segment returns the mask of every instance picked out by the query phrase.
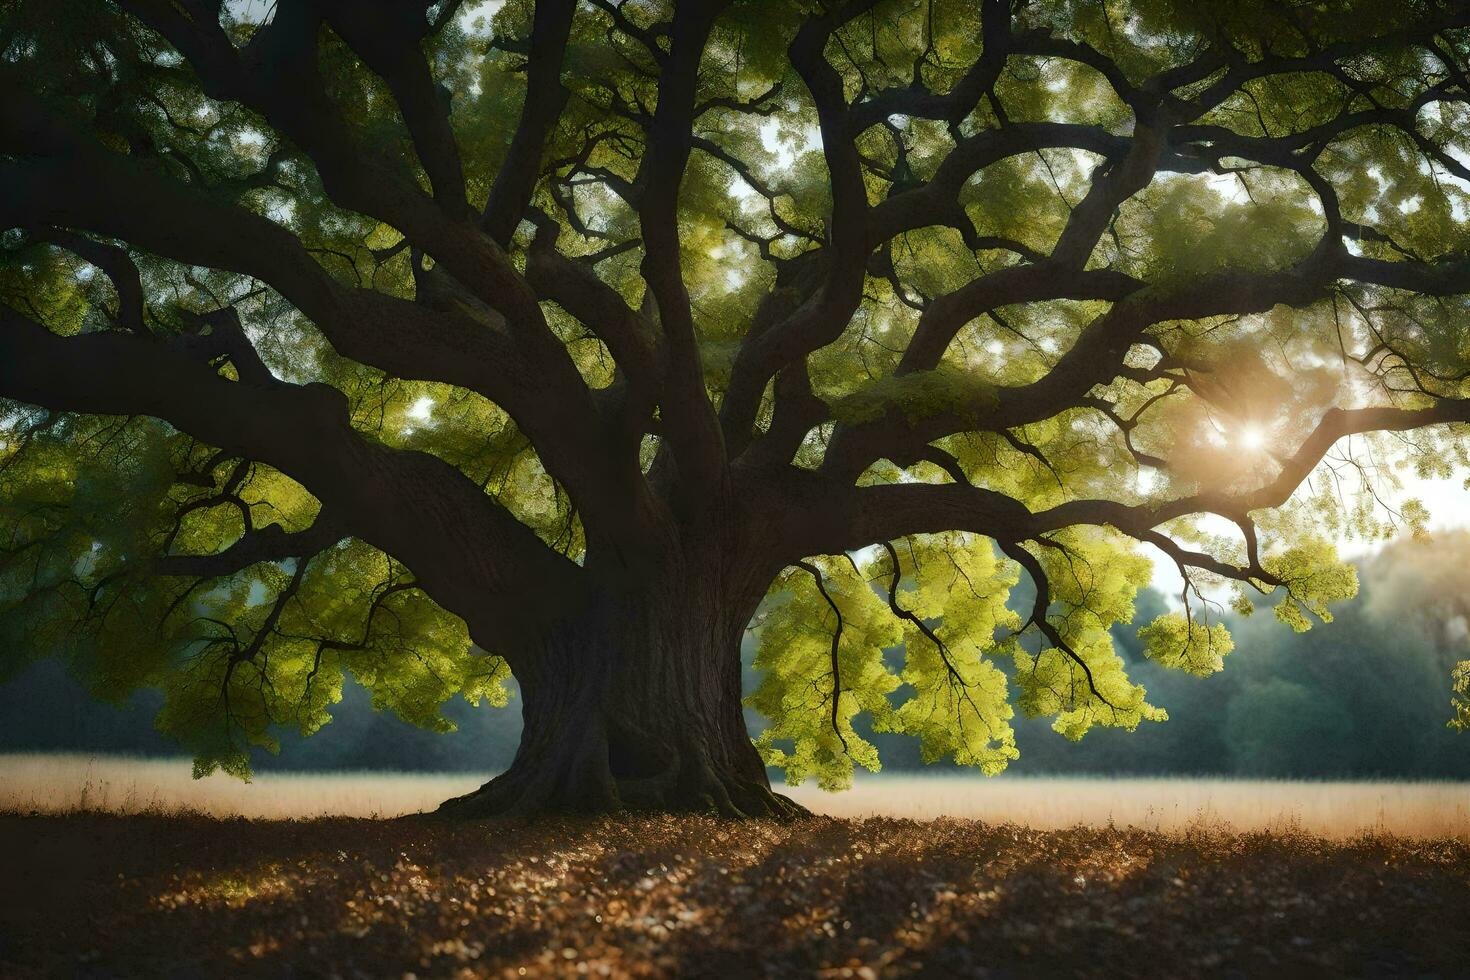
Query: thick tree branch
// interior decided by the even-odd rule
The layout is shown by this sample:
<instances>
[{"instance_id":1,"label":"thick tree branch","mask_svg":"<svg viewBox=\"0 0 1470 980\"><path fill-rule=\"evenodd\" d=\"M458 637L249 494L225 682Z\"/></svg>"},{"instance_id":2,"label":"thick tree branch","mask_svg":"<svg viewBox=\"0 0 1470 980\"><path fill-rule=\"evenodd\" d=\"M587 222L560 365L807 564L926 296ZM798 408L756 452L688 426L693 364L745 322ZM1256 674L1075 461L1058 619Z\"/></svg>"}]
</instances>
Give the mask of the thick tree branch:
<instances>
[{"instance_id":1,"label":"thick tree branch","mask_svg":"<svg viewBox=\"0 0 1470 980\"><path fill-rule=\"evenodd\" d=\"M143 290L138 269L124 249L58 228L47 227L33 231L33 238L59 246L101 270L111 283L118 298L118 307L115 316L118 325L134 333L145 334Z\"/></svg>"},{"instance_id":2,"label":"thick tree branch","mask_svg":"<svg viewBox=\"0 0 1470 980\"><path fill-rule=\"evenodd\" d=\"M619 369L646 394L655 393L662 373L660 339L641 313L629 307L620 294L596 275L591 264L563 255L556 247L561 227L546 215L533 209L530 213L538 230L527 253L526 276L539 296L554 301L598 336L607 346Z\"/></svg>"},{"instance_id":3,"label":"thick tree branch","mask_svg":"<svg viewBox=\"0 0 1470 980\"><path fill-rule=\"evenodd\" d=\"M340 206L375 217L395 227L482 301L501 314L529 370L538 375L542 390L555 389L557 411L567 418L562 434L596 430L592 402L569 356L545 322L533 293L502 248L457 206L443 207L421 189L401 158L367 150L331 99L319 73L317 39L324 12L302 0L281 4L275 18L257 30L247 45L238 51L215 22L188 16L163 0L126 0L123 6L161 34L187 58L210 98L242 103L262 113L273 126L303 149L313 161L329 196ZM425 138L436 145L447 135L434 123L424 123ZM567 484L576 488L575 473ZM406 54L421 59L416 50Z\"/></svg>"},{"instance_id":4,"label":"thick tree branch","mask_svg":"<svg viewBox=\"0 0 1470 980\"><path fill-rule=\"evenodd\" d=\"M1130 293L1085 328L1077 341L1047 374L1031 384L997 389L994 404L960 412L942 411L921 419L907 419L896 412L881 420L845 428L835 436L823 469L852 479L876 459L908 456L914 447L960 431L997 431L1043 420L1081 403L1094 386L1108 383L1122 371L1128 350L1156 323L1268 311L1278 305L1301 307L1326 297L1334 281L1348 279L1439 296L1470 292L1470 261L1454 258L1432 263L1382 261L1349 255L1339 242L1330 239L1291 269L1274 273L1223 272L1171 287L1153 286ZM914 338L928 358L935 356L937 330L926 335L923 330ZM984 279L961 289L980 293ZM981 313L982 303L961 311Z\"/></svg>"},{"instance_id":5,"label":"thick tree branch","mask_svg":"<svg viewBox=\"0 0 1470 980\"><path fill-rule=\"evenodd\" d=\"M344 396L327 386L230 382L205 365L156 341L111 331L61 338L6 307L0 307L0 395L58 410L93 414L153 416L231 453L276 467L312 491L342 530L395 556L417 572L424 589L440 604L464 617L483 646L523 641L580 593L582 577L576 566L540 542L533 532L485 495L477 485L447 463L423 453L394 450L368 441L349 428Z\"/></svg>"},{"instance_id":6,"label":"thick tree branch","mask_svg":"<svg viewBox=\"0 0 1470 980\"><path fill-rule=\"evenodd\" d=\"M449 215L465 221L469 213L458 143L450 125L448 93L442 93L432 76L420 45L430 26L424 14L424 5L386 0L330 0L325 5L332 28L362 57L367 66L387 82L414 143L417 156L430 180L435 199Z\"/></svg>"},{"instance_id":7,"label":"thick tree branch","mask_svg":"<svg viewBox=\"0 0 1470 980\"><path fill-rule=\"evenodd\" d=\"M788 49L791 62L807 87L816 106L833 203L821 260L825 275L823 281L783 322L759 331L752 330L739 351L721 409L721 422L730 456L739 456L752 440L754 422L764 388L779 370L838 338L862 299L862 288L866 273L869 211L861 157L854 142L857 132L852 125L840 75L825 58L825 46L835 31L875 7L877 0L855 0L805 22Z\"/></svg>"},{"instance_id":8,"label":"thick tree branch","mask_svg":"<svg viewBox=\"0 0 1470 980\"><path fill-rule=\"evenodd\" d=\"M679 495L685 506L706 496L724 478L725 454L718 423L705 393L703 366L698 349L690 299L681 268L678 213L679 191L690 152L699 66L710 31L725 2L679 5L671 26L670 48L658 81L658 105L649 126L649 144L635 183L640 189L639 215L644 243L643 277L656 302L667 354L666 374L660 404L667 441L678 470Z\"/></svg>"},{"instance_id":9,"label":"thick tree branch","mask_svg":"<svg viewBox=\"0 0 1470 980\"><path fill-rule=\"evenodd\" d=\"M290 533L277 524L250 531L221 552L207 555L171 554L154 559L148 568L155 574L171 576L216 578L231 575L262 562L279 562L291 558L309 558L339 543L347 534L323 512L307 529Z\"/></svg>"},{"instance_id":10,"label":"thick tree branch","mask_svg":"<svg viewBox=\"0 0 1470 980\"><path fill-rule=\"evenodd\" d=\"M567 93L561 81L562 64L575 8L575 0L537 0L529 46L528 86L519 122L504 160L492 186L482 217L482 223L487 234L502 247L508 247L516 227L525 214L541 172L542 157L549 137L566 103Z\"/></svg>"},{"instance_id":11,"label":"thick tree branch","mask_svg":"<svg viewBox=\"0 0 1470 980\"><path fill-rule=\"evenodd\" d=\"M1284 459L1275 478L1255 490L1240 492L1206 491L1159 503L1129 504L1103 498L1073 500L1033 513L1023 503L999 492L958 482L942 484L900 483L856 488L824 475L790 467L780 475L781 483L760 500L751 493L757 513L780 529L780 540L791 553L818 554L846 552L910 534L965 530L1005 541L1024 541L1068 527L1106 525L1151 544L1161 544L1153 529L1170 521L1199 514L1216 514L1237 522L1246 521L1252 512L1282 506L1338 440L1350 435L1379 431L1405 431L1433 425L1470 423L1470 399L1444 399L1423 408L1330 409L1292 455ZM1211 571L1228 575L1227 568L1176 550L1170 555ZM1271 581L1255 569L1247 569L1250 578Z\"/></svg>"},{"instance_id":12,"label":"thick tree branch","mask_svg":"<svg viewBox=\"0 0 1470 980\"><path fill-rule=\"evenodd\" d=\"M565 350L545 328L535 295L518 273L510 272L527 296L545 338L515 332L497 313L467 314L462 303L435 308L335 282L289 231L259 215L163 176L147 164L106 151L49 115L39 103L18 93L0 109L0 146L20 157L0 164L0 226L58 225L85 228L179 261L237 272L267 282L312 320L340 354L402 378L444 381L482 394L504 407L535 445L547 470L566 486L589 521L613 534L624 533L627 513L598 451L603 423Z\"/></svg>"},{"instance_id":13,"label":"thick tree branch","mask_svg":"<svg viewBox=\"0 0 1470 980\"><path fill-rule=\"evenodd\" d=\"M905 88L885 89L854 105L852 111L852 133L857 135L895 115L937 120L956 126L971 112L982 97L992 91L1013 49L1009 0L983 0L981 12L982 51L980 55L963 76L947 93L935 94L919 79L917 69L913 82Z\"/></svg>"}]
</instances>

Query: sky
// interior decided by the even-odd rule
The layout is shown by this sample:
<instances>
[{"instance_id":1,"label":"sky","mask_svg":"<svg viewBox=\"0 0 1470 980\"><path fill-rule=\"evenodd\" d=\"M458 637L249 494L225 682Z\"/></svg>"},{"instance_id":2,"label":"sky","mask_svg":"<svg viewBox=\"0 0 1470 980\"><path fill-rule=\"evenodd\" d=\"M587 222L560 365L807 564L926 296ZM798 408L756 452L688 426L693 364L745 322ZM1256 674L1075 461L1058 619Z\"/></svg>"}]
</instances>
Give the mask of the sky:
<instances>
[{"instance_id":1,"label":"sky","mask_svg":"<svg viewBox=\"0 0 1470 980\"><path fill-rule=\"evenodd\" d=\"M1385 503L1397 510L1408 500L1417 499L1424 504L1430 515L1428 529L1430 534L1470 528L1470 489L1466 488L1465 481L1470 474L1461 473L1449 479L1421 479L1411 473L1400 476L1403 486L1401 490L1380 492ZM1142 546L1142 550L1154 563L1153 587L1163 593L1167 601L1177 606L1182 604L1179 598L1183 588L1183 580L1173 561L1151 546ZM1369 542L1340 536L1336 541L1340 556L1350 559L1358 559L1384 548L1389 542L1381 541ZM1240 534L1234 525L1222 518L1209 517L1201 521L1202 526L1217 533ZM1225 591L1203 590L1211 598L1222 602ZM1306 492L1308 483L1298 489L1298 495ZM1311 479L1319 478L1321 473L1314 473ZM1470 555L1465 555L1465 560L1470 563Z\"/></svg>"}]
</instances>

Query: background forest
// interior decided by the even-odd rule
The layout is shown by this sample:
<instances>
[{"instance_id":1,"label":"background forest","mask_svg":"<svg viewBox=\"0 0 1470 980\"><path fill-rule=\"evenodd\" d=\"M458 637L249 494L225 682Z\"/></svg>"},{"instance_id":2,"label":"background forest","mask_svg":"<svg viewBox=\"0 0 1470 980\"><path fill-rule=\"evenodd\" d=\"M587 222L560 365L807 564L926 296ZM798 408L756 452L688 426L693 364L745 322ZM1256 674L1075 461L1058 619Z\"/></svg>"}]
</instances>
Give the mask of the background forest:
<instances>
[{"instance_id":1,"label":"background forest","mask_svg":"<svg viewBox=\"0 0 1470 980\"><path fill-rule=\"evenodd\" d=\"M1167 722L1141 725L1136 732L1097 728L1075 744L1050 731L1050 719L1015 719L1021 757L1008 771L1021 775L1053 773L1209 774L1294 777L1470 778L1470 750L1445 724L1451 713L1445 684L1450 669L1470 651L1470 531L1455 531L1426 540L1400 540L1357 561L1362 595L1340 607L1335 622L1296 634L1269 617L1225 616L1237 641L1230 670L1205 678L1165 669L1143 657L1136 630L1167 609L1168 599L1153 588L1140 594L1133 623L1113 631L1130 672L1172 716ZM501 710L453 700L444 711L458 730L445 734L414 726L387 712L374 711L368 692L351 682L333 713L331 738L305 739L283 729L278 757L257 749L254 762L259 770L331 770L344 769L488 771L509 765L520 734L519 701ZM145 690L122 705L101 708L59 662L38 662L0 690L0 751L58 750L177 756L178 750L151 727L162 696ZM859 717L857 728L880 748L886 772L925 769L913 739L869 732ZM757 679L750 665L755 643L745 643L746 691L753 689ZM1032 601L1022 586L1011 599L1018 609ZM761 722L748 711L752 733Z\"/></svg>"}]
</instances>

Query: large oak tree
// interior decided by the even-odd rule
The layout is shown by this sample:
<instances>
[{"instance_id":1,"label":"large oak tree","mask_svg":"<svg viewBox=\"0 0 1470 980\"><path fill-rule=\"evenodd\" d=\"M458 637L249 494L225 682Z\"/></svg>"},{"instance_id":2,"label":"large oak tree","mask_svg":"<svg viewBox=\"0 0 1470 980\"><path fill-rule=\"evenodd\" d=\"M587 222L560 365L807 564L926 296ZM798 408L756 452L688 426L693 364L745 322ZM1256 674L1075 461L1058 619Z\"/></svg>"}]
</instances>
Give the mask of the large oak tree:
<instances>
[{"instance_id":1,"label":"large oak tree","mask_svg":"<svg viewBox=\"0 0 1470 980\"><path fill-rule=\"evenodd\" d=\"M763 762L837 786L877 758L852 721L920 738L924 754L998 771L1015 755L1011 708L1054 716L1063 735L1163 718L1126 674L1109 638L1161 555L1186 581L1180 609L1144 627L1150 657L1203 675L1230 649L1218 605L1264 595L1298 629L1356 588L1328 540L1423 524L1422 507L1379 504L1398 464L1439 476L1465 461L1469 399L1470 13L1448 0L1303 3L1272 0L856 0L837 2L275 0L9 0L0 6L0 397L1 648L12 668L30 655L62 654L106 697L154 684L168 693L158 724L197 754L199 770L248 771L248 750L285 726L319 729L349 672L385 707L429 726L452 695L504 703L510 671L523 694L524 742L510 770L448 808L465 814L625 806L789 815L798 808L770 790ZM771 723L753 745L742 717L740 641L754 622L764 680L747 701Z\"/></svg>"}]
</instances>

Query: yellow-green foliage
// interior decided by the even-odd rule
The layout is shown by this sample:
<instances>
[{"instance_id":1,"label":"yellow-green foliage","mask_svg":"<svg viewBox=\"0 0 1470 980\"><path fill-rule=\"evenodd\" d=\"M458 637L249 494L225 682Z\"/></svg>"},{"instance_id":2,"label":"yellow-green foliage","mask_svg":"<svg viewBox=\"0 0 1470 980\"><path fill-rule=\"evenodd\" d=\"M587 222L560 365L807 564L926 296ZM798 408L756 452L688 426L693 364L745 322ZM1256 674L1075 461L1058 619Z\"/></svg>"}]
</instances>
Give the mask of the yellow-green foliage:
<instances>
[{"instance_id":1,"label":"yellow-green foliage","mask_svg":"<svg viewBox=\"0 0 1470 980\"><path fill-rule=\"evenodd\" d=\"M1306 204L1311 199L1294 181L1281 178L1258 177L1250 184L1252 200L1234 201L1224 195L1245 191L1218 178L1176 177L1162 180L1125 209L1124 222L1146 234L1150 244L1149 278L1154 281L1182 280L1220 270L1264 271L1280 268L1305 256L1322 234L1322 218Z\"/></svg>"},{"instance_id":2,"label":"yellow-green foliage","mask_svg":"<svg viewBox=\"0 0 1470 980\"><path fill-rule=\"evenodd\" d=\"M0 676L19 670L33 657L50 654L65 659L98 697L120 703L141 686L162 688L165 698L156 726L194 754L198 775L219 769L248 777L250 745L275 750L282 729L311 734L328 722L348 671L371 691L374 704L423 727L448 730L439 708L453 696L504 705L506 664L472 648L463 623L408 586L412 579L383 553L349 540L311 559L296 583L294 562L263 563L214 582L153 576L149 564L165 541L175 554L211 554L244 533L243 507L257 526L274 523L291 532L309 526L319 509L316 500L294 481L259 463L242 469L231 499L214 502L214 491L172 482L169 473L202 468L214 452L154 421L34 415L13 418L0 468L0 519L17 545L0 566ZM273 629L257 641L279 597L289 590Z\"/></svg>"},{"instance_id":3,"label":"yellow-green foliage","mask_svg":"<svg viewBox=\"0 0 1470 980\"><path fill-rule=\"evenodd\" d=\"M947 759L993 776L1018 757L1011 721L1013 704L1030 716L1053 715L1055 730L1076 740L1095 724L1132 730L1143 720L1164 720L1165 712L1145 702L1145 691L1128 679L1108 631L1115 623L1131 621L1136 591L1149 580L1150 565L1110 535L1068 533L1037 555L1051 580L1054 600L1048 621L1077 659L1047 642L1039 649L1019 637L1039 632L1006 604L1021 577L1019 565L996 555L989 540L958 533L909 538L897 547L903 574L895 599L899 610L928 625L933 638L887 603L894 568L886 555L856 565L845 556L818 559L825 586L843 613L837 670L840 694L835 728L830 699L835 685L830 651L837 620L807 570L790 569L778 583L779 593L760 622L755 667L765 672L760 687L746 701L770 721L756 742L768 764L783 768L792 784L813 776L827 789L849 785L856 765L875 770L879 763L872 745L853 731L853 719L866 710L873 731L902 733L917 738L926 763ZM883 650L902 644L901 659ZM1222 629L1214 641L1229 650ZM1009 673L997 663L1011 660Z\"/></svg>"},{"instance_id":4,"label":"yellow-green foliage","mask_svg":"<svg viewBox=\"0 0 1470 980\"><path fill-rule=\"evenodd\" d=\"M1263 568L1284 583L1285 594L1275 608L1276 617L1296 631L1303 632L1310 628L1309 612L1323 622L1331 622L1333 618L1327 603L1351 598L1358 593L1357 569L1338 558L1335 545L1317 538L1262 559Z\"/></svg>"},{"instance_id":5,"label":"yellow-green foliage","mask_svg":"<svg viewBox=\"0 0 1470 980\"><path fill-rule=\"evenodd\" d=\"M214 630L199 621L179 623L176 649L167 672L158 678L167 698L156 725L194 752L196 775L218 768L245 777L250 772L247 744L277 750L277 732L286 726L308 736L329 722L348 672L371 692L373 704L421 727L446 732L454 729L439 709L457 693L472 703L507 704L505 661L474 652L462 623L406 584L409 578L382 553L352 540L311 560L291 598L283 606L276 628L253 658L231 663L237 649L228 636L253 637L283 591L290 588L296 570L265 564L200 598L200 614L214 619Z\"/></svg>"},{"instance_id":6,"label":"yellow-green foliage","mask_svg":"<svg viewBox=\"0 0 1470 980\"><path fill-rule=\"evenodd\" d=\"M1463 731L1470 731L1470 660L1458 662L1453 672L1453 688L1452 703L1456 716L1449 722L1450 726Z\"/></svg>"},{"instance_id":7,"label":"yellow-green foliage","mask_svg":"<svg viewBox=\"0 0 1470 980\"><path fill-rule=\"evenodd\" d=\"M1205 676L1223 670L1225 656L1233 650L1233 642L1228 630L1221 623L1205 623L1178 613L1169 613L1159 617L1139 631L1139 638L1145 642L1145 654L1160 664L1201 676Z\"/></svg>"},{"instance_id":8,"label":"yellow-green foliage","mask_svg":"<svg viewBox=\"0 0 1470 980\"><path fill-rule=\"evenodd\" d=\"M806 570L790 569L776 582L777 599L761 626L755 665L765 676L746 702L772 721L756 740L768 765L783 767L793 784L814 776L825 789L838 789L850 784L854 762L874 771L880 767L876 748L853 731L852 720L860 711L870 712L877 731L896 730L898 722L887 696L901 684L884 663L883 650L903 640L901 625L865 579L845 558L815 559L835 612ZM831 642L841 616L841 632L834 666Z\"/></svg>"},{"instance_id":9,"label":"yellow-green foliage","mask_svg":"<svg viewBox=\"0 0 1470 980\"><path fill-rule=\"evenodd\" d=\"M904 662L901 678L914 692L898 709L899 730L920 739L921 757L928 763L951 757L957 764L973 766L992 776L1018 756L1008 719L1013 716L1005 674L982 654L995 648L996 631L1018 629L1020 618L1004 604L1018 578L1014 565L996 560L987 542L936 536L915 541L906 551L918 576L900 595L901 605L925 622L943 621L936 632L946 648L941 650L911 622L904 621Z\"/></svg>"},{"instance_id":10,"label":"yellow-green foliage","mask_svg":"<svg viewBox=\"0 0 1470 980\"><path fill-rule=\"evenodd\" d=\"M833 415L840 421L852 423L875 420L891 413L910 420L942 413L951 413L961 418L976 418L995 403L994 388L969 373L944 364L936 369L892 377L870 383L839 399L832 406Z\"/></svg>"},{"instance_id":11,"label":"yellow-green foliage","mask_svg":"<svg viewBox=\"0 0 1470 980\"><path fill-rule=\"evenodd\" d=\"M1146 691L1129 680L1108 631L1115 624L1132 620L1136 592L1151 579L1150 563L1112 536L1100 533L1068 532L1053 538L1060 547L1034 550L1051 583L1051 599L1059 609L1047 617L1075 657L1049 643L1036 655L1016 648L1017 705L1029 716L1054 715L1053 729L1071 739L1080 739L1094 724L1133 730L1142 720L1163 720L1167 715L1145 701Z\"/></svg>"}]
</instances>

